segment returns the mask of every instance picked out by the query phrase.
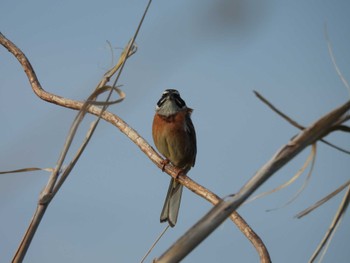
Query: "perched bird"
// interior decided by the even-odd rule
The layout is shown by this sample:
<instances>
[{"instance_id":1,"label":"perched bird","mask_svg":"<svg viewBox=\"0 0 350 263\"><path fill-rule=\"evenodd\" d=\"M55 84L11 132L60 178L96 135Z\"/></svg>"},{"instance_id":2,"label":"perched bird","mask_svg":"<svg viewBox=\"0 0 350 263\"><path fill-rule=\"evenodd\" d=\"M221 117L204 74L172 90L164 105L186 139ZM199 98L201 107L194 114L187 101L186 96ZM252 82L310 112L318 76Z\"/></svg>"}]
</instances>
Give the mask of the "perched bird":
<instances>
[{"instance_id":1,"label":"perched bird","mask_svg":"<svg viewBox=\"0 0 350 263\"><path fill-rule=\"evenodd\" d=\"M164 164L170 162L178 168L180 168L185 175L194 165L197 151L196 142L196 136L194 127L190 117L193 110L187 107L184 100L180 97L180 93L174 89L166 89L157 104L152 129L153 140L157 149L166 159ZM172 178L169 187L163 208L161 214L160 219L161 223L167 221L172 228L176 225L179 210L183 187L182 185Z\"/></svg>"}]
</instances>

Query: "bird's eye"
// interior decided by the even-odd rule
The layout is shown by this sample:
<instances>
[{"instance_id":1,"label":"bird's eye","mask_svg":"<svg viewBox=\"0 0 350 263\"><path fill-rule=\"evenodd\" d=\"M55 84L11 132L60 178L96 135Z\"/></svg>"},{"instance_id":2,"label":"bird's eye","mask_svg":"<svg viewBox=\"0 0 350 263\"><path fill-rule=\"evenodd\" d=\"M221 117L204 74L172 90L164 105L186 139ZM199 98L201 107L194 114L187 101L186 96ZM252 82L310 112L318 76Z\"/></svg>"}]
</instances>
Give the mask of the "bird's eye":
<instances>
[{"instance_id":1,"label":"bird's eye","mask_svg":"<svg viewBox=\"0 0 350 263\"><path fill-rule=\"evenodd\" d=\"M160 107L161 107L161 106L166 100L167 95L164 95L163 93L163 95L159 101L157 102L157 106Z\"/></svg>"},{"instance_id":2,"label":"bird's eye","mask_svg":"<svg viewBox=\"0 0 350 263\"><path fill-rule=\"evenodd\" d=\"M186 106L185 101L181 98L179 94L175 94L174 97L175 102L179 108L182 108Z\"/></svg>"}]
</instances>

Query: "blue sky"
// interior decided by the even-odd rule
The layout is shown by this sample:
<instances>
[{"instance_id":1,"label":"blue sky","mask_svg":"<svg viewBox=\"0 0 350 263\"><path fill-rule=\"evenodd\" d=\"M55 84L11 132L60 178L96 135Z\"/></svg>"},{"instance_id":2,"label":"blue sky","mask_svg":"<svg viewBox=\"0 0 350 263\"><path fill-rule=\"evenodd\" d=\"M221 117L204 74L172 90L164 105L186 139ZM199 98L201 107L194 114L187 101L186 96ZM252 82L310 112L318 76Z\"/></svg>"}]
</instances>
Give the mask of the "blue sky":
<instances>
[{"instance_id":1,"label":"blue sky","mask_svg":"<svg viewBox=\"0 0 350 263\"><path fill-rule=\"evenodd\" d=\"M349 93L338 78L328 53L324 30L326 22L338 65L346 78L350 80L350 34L348 30L350 3L346 1L208 1L181 1L153 1L137 40L138 52L128 61L120 81L127 96L124 102L108 109L120 116L152 144L151 127L155 104L166 87L178 89L188 105L194 109L193 120L197 132L198 150L196 165L188 175L222 197L236 192L279 148L298 132L259 101L251 91L257 90L288 115L305 126L349 99ZM158 222L170 177L163 173L136 147L114 127L102 121L82 157L59 193L50 205L28 252L25 262L138 262L164 226ZM105 40L111 41L117 55L132 36L147 1L33 1L20 3L6 0L1 4L0 17L1 32L19 46L30 60L44 89L61 96L83 100L89 95L111 64L111 54ZM313 176L307 188L295 202L285 208L272 212L264 211L284 204L302 186L303 178L285 190L241 207L239 212L264 241L274 262L306 262L326 231L342 198L341 194L304 219L295 219L294 215L323 197L349 179L350 157L319 143ZM54 167L76 112L41 101L34 95L20 65L4 48L0 48L0 111L3 127L0 131L0 171L28 167ZM39 194L47 182L48 174L44 172L0 175L0 211L2 223L0 227L0 256L2 263L10 261L34 212ZM258 262L258 257L253 247L229 220L227 221L182 262ZM210 204L185 189L178 222L175 228L168 232L150 256L148 262L160 254L211 208ZM349 244L349 215L345 215L323 262L348 262L350 252L344 244ZM309 147L266 183L258 192L273 188L289 179L302 166L310 151ZM349 135L337 133L329 136L328 140L350 150ZM92 118L88 117L80 130L74 147L78 146Z\"/></svg>"}]
</instances>

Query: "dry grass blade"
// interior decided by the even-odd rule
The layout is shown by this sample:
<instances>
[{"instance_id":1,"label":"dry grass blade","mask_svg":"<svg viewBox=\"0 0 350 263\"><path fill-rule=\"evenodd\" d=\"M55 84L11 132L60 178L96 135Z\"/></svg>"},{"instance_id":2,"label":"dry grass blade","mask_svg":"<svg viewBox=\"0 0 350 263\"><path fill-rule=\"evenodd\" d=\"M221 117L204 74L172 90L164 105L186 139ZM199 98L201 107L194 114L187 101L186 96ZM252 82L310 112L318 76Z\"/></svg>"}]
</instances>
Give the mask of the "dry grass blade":
<instances>
[{"instance_id":1,"label":"dry grass blade","mask_svg":"<svg viewBox=\"0 0 350 263\"><path fill-rule=\"evenodd\" d=\"M114 64L114 52L111 42L107 40L108 41L106 41L111 53L111 66L115 65Z\"/></svg>"},{"instance_id":2,"label":"dry grass blade","mask_svg":"<svg viewBox=\"0 0 350 263\"><path fill-rule=\"evenodd\" d=\"M307 159L303 165L295 175L289 180L285 183L269 191L264 192L257 195L247 200L244 204L246 204L263 197L273 193L279 191L284 188L295 182L296 179L298 179L308 166L312 161L312 165L307 177L303 185L302 186L294 196L291 200L290 200L284 205L282 207L286 206L288 204L294 200L300 194L307 184L309 180L312 170L315 158L316 152L316 144L312 144L312 149ZM268 210L269 211L274 210L279 208L277 208Z\"/></svg>"},{"instance_id":3,"label":"dry grass blade","mask_svg":"<svg viewBox=\"0 0 350 263\"><path fill-rule=\"evenodd\" d=\"M333 53L332 44L331 46L330 40L328 35L327 24L325 24L325 36L327 43L329 53L334 67L339 77L343 83L346 88L347 88L349 93L349 98L350 96L350 87L347 81L340 70L336 62L335 57Z\"/></svg>"},{"instance_id":4,"label":"dry grass blade","mask_svg":"<svg viewBox=\"0 0 350 263\"><path fill-rule=\"evenodd\" d=\"M311 157L311 166L309 171L304 181L304 182L297 192L294 195L294 196L283 205L279 207L272 209L267 210L268 212L271 211L286 207L287 206L291 203L296 200L306 187L310 181L314 166L316 158L316 144L315 142L312 146L312 150L307 161L304 163L305 169L308 164L309 164L310 160L309 158Z\"/></svg>"},{"instance_id":5,"label":"dry grass blade","mask_svg":"<svg viewBox=\"0 0 350 263\"><path fill-rule=\"evenodd\" d=\"M322 250L323 252L323 256L326 251L327 245L327 243L331 242L331 239L337 228L341 222L342 219L345 214L345 213L350 201L350 187L348 187L348 189L339 207L337 212L334 217L332 222L324 237L311 257L309 261L310 263L314 262L320 253Z\"/></svg>"},{"instance_id":6,"label":"dry grass blade","mask_svg":"<svg viewBox=\"0 0 350 263\"><path fill-rule=\"evenodd\" d=\"M89 98L91 97L93 99L88 99L87 102L88 103L92 105L103 106L108 106L114 104L116 104L121 102L125 99L126 95L119 87L121 86L115 87L113 89L113 87L106 85L102 87L97 89ZM111 90L113 90L117 92L120 97L119 99L112 101L106 101L100 102L95 100L96 97L102 93Z\"/></svg>"},{"instance_id":7,"label":"dry grass blade","mask_svg":"<svg viewBox=\"0 0 350 263\"><path fill-rule=\"evenodd\" d=\"M322 250L322 253L320 254L318 262L320 263L322 262L324 257L335 234L340 224L342 219L344 218L342 216L339 221L339 225L338 223L334 228L334 232L333 230L329 237L328 242L326 242L326 243ZM311 263L314 261L308 261Z\"/></svg>"},{"instance_id":8,"label":"dry grass blade","mask_svg":"<svg viewBox=\"0 0 350 263\"><path fill-rule=\"evenodd\" d=\"M311 206L297 214L295 217L299 219L303 217L311 212L325 203L331 199L346 188L346 187L350 185L350 180L348 181L326 196Z\"/></svg>"},{"instance_id":9,"label":"dry grass blade","mask_svg":"<svg viewBox=\"0 0 350 263\"><path fill-rule=\"evenodd\" d=\"M39 170L44 171L51 172L54 170L51 168L42 168L32 167L30 168L25 168L14 170L7 171L3 171L1 172L0 170L0 174L19 173L22 172L39 171Z\"/></svg>"}]
</instances>

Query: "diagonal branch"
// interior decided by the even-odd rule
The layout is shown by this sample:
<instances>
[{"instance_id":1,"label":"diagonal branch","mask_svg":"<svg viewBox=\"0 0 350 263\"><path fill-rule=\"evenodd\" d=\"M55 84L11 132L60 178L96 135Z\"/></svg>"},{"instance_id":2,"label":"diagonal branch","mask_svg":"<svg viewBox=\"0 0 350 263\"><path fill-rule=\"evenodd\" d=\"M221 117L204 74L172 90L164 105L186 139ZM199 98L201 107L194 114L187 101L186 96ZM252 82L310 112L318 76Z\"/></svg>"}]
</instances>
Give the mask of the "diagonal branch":
<instances>
[{"instance_id":1,"label":"diagonal branch","mask_svg":"<svg viewBox=\"0 0 350 263\"><path fill-rule=\"evenodd\" d=\"M256 173L241 189L237 194L230 196L226 198L213 208L194 225L182 236L166 251L154 262L179 262L208 236L234 211L256 190L276 172L296 156L307 147L315 143L319 140L337 123L350 108L350 100L344 104L330 112L302 131L285 145L264 165Z\"/></svg>"}]
</instances>

